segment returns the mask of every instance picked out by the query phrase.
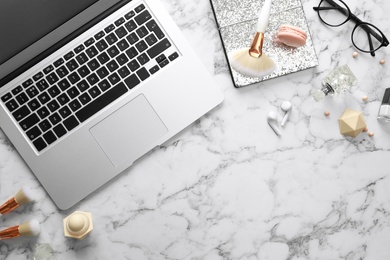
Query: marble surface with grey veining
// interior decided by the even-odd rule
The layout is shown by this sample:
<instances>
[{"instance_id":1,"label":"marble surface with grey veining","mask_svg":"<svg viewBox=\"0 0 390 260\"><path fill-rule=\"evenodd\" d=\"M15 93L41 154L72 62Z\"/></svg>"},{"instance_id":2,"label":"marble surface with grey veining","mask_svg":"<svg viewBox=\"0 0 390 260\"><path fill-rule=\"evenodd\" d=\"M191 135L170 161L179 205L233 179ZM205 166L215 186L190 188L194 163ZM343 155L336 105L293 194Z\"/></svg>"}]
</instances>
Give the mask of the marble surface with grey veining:
<instances>
[{"instance_id":1,"label":"marble surface with grey veining","mask_svg":"<svg viewBox=\"0 0 390 260\"><path fill-rule=\"evenodd\" d=\"M5 135L0 130L0 200L5 201L23 185L27 185L34 190L37 201L0 218L0 227L5 228L35 218L41 223L41 234L37 237L0 241L0 259L33 259L36 244L49 243L53 249L52 259L179 259L302 260L306 259L327 260L390 260L390 128L376 120L385 88L390 87L390 48L381 48L375 57L360 52L357 58L352 57L354 50L350 37L354 24L350 22L338 28L325 27L311 7L318 5L318 0L302 0L319 63L318 67L239 89L233 87L210 4L207 0L161 0L226 96L223 103L187 128L166 144L150 152L122 174L70 210L58 211ZM318 103L311 96L312 91L321 87L321 80L336 67L348 64L360 83L350 91ZM346 0L352 12L363 20L375 24L390 38L390 0ZM92 212L94 229L84 240L78 241L63 237L62 219L75 210ZM371 138L365 132L354 138L339 135L338 118L347 107L363 112L369 130L376 134ZM281 102L290 100L293 105L290 119L277 137L267 123L267 114L274 109L282 118ZM383 65L378 63L382 59L389 62ZM361 100L364 95L369 96L367 101ZM331 112L329 117L324 116L325 111Z\"/></svg>"}]
</instances>

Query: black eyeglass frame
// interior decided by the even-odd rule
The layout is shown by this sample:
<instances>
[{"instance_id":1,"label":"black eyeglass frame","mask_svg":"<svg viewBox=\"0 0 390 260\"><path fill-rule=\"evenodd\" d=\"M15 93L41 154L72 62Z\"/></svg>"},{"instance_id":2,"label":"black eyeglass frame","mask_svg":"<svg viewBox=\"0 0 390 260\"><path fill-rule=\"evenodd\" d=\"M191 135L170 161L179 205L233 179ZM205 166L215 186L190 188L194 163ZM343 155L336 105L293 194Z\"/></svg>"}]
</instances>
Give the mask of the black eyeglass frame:
<instances>
[{"instance_id":1,"label":"black eyeglass frame","mask_svg":"<svg viewBox=\"0 0 390 260\"><path fill-rule=\"evenodd\" d=\"M364 22L351 12L349 8L346 3L341 0L337 0L344 4L345 8L339 5L332 0L321 0L318 7L312 7L317 13L321 21L327 25L332 27L336 27L340 26L344 24L350 20L355 21L356 25L353 30L351 36L351 40L354 46L359 50L366 53L370 53L373 56L375 56L375 52L382 47L385 47L389 45L389 41L385 36L382 31L377 28L377 27L370 23ZM334 25L330 24L323 20L319 12L322 10L333 10L335 9L346 15L346 20L338 25ZM355 43L353 39L354 32L359 26L366 31L370 47L370 51L364 50L358 47ZM371 35L375 37L382 44L375 49L374 48L372 42ZM321 3L325 1L334 7L321 7ZM378 30L376 32L371 29L370 26ZM378 31L380 34L378 36Z\"/></svg>"}]
</instances>

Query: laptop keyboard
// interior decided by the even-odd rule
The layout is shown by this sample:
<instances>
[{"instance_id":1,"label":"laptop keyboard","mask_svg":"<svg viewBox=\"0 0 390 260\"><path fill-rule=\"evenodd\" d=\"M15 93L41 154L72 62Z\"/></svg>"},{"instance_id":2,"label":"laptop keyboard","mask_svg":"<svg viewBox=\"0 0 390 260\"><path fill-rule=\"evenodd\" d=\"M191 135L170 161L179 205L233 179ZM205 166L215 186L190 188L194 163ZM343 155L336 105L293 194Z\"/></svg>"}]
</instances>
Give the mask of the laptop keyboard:
<instances>
[{"instance_id":1,"label":"laptop keyboard","mask_svg":"<svg viewBox=\"0 0 390 260\"><path fill-rule=\"evenodd\" d=\"M172 44L145 5L141 4L125 15L103 29L68 53L1 97L2 101L11 113L35 148L40 151L52 145L96 113L159 71L180 55L174 50L166 56L163 52L170 48Z\"/></svg>"}]
</instances>

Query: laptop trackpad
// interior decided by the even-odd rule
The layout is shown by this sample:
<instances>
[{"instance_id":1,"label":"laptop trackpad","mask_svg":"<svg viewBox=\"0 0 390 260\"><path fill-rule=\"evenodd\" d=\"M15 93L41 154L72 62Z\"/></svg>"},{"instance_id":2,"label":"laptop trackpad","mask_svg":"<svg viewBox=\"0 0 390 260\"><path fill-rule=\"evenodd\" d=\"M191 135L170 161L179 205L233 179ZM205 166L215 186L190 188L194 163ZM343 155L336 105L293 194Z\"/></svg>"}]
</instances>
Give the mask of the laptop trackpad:
<instances>
[{"instance_id":1,"label":"laptop trackpad","mask_svg":"<svg viewBox=\"0 0 390 260\"><path fill-rule=\"evenodd\" d=\"M129 160L133 162L146 152L147 147L152 143L168 132L167 128L165 126L145 97L141 94L132 100L99 123L90 129L90 131L96 140L113 164L114 166L118 166Z\"/></svg>"}]
</instances>

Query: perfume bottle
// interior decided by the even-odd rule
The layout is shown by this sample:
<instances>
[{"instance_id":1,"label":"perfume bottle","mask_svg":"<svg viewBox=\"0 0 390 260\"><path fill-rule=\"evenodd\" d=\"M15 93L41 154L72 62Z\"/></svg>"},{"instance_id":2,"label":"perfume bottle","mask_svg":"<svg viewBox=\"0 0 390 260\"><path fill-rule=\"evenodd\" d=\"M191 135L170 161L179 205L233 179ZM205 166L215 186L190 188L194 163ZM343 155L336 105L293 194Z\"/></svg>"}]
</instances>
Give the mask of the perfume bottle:
<instances>
[{"instance_id":1,"label":"perfume bottle","mask_svg":"<svg viewBox=\"0 0 390 260\"><path fill-rule=\"evenodd\" d=\"M338 67L327 75L322 82L323 87L321 90L317 90L313 92L313 97L317 102L323 100L327 95L332 94L339 94L344 92L348 90L353 86L358 85L358 80L350 69L346 64L342 66Z\"/></svg>"},{"instance_id":2,"label":"perfume bottle","mask_svg":"<svg viewBox=\"0 0 390 260\"><path fill-rule=\"evenodd\" d=\"M389 123L390 123L390 88L387 88L384 95L381 106L380 107L377 119L384 122Z\"/></svg>"}]
</instances>

